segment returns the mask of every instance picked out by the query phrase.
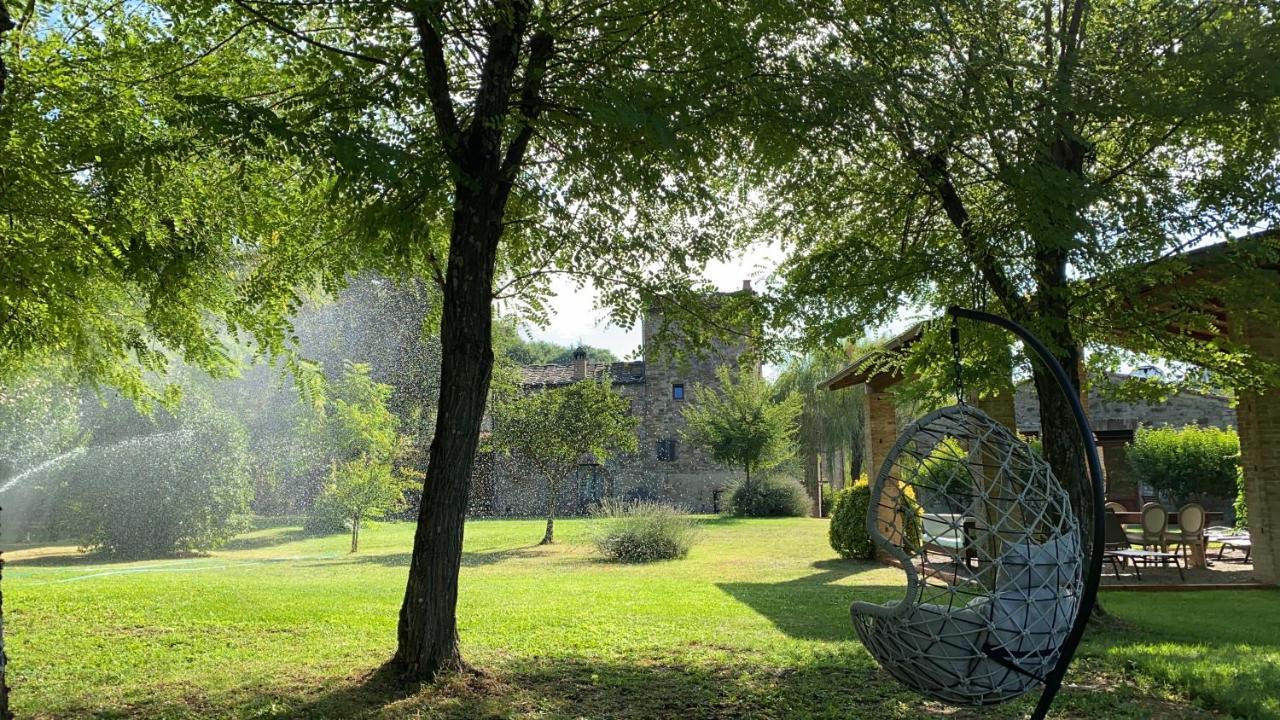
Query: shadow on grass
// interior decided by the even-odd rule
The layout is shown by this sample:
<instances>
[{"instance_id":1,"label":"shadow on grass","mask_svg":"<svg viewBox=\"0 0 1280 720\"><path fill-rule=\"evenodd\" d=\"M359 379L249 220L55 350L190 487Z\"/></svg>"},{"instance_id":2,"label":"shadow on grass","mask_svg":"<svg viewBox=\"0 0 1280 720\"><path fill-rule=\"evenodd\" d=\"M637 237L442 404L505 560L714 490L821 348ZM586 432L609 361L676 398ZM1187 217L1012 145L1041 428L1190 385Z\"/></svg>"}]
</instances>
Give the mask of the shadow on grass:
<instances>
[{"instance_id":1,"label":"shadow on grass","mask_svg":"<svg viewBox=\"0 0 1280 720\"><path fill-rule=\"evenodd\" d=\"M498 564L509 560L537 558L552 554L552 551L544 546L532 545L531 546L478 552L462 552L461 565L465 567L478 567ZM336 564L377 565L387 567L409 567L412 555L409 551L383 554L348 554L338 559L328 560L321 564L329 566Z\"/></svg>"},{"instance_id":2,"label":"shadow on grass","mask_svg":"<svg viewBox=\"0 0 1280 720\"><path fill-rule=\"evenodd\" d=\"M98 551L83 552L71 547L49 548L55 551L48 554L25 555L6 552L4 558L6 567L25 567L70 568L88 566L110 566L144 562L184 561L210 559L209 555L192 553L152 556L127 556Z\"/></svg>"},{"instance_id":3,"label":"shadow on grass","mask_svg":"<svg viewBox=\"0 0 1280 720\"><path fill-rule=\"evenodd\" d=\"M773 583L717 583L718 587L769 620L781 631L791 637L810 640L837 641L856 639L849 615L849 606L855 600L885 602L903 597L903 587L886 585L862 585L854 586L835 584L844 578L880 568L873 564L842 560L824 560L812 564L819 572L788 581Z\"/></svg>"},{"instance_id":4,"label":"shadow on grass","mask_svg":"<svg viewBox=\"0 0 1280 720\"><path fill-rule=\"evenodd\" d=\"M1101 659L1108 665L1163 684L1208 706L1242 717L1280 718L1280 611L1280 590L1217 591L1166 593L1103 593L1102 602L1112 616L1107 623L1091 623L1083 649L1084 654Z\"/></svg>"},{"instance_id":5,"label":"shadow on grass","mask_svg":"<svg viewBox=\"0 0 1280 720\"><path fill-rule=\"evenodd\" d=\"M255 537L238 537L230 541L220 549L231 551L241 551L262 549L313 538L321 536L316 534L307 532L300 528L295 527L282 532L263 535Z\"/></svg>"},{"instance_id":6,"label":"shadow on grass","mask_svg":"<svg viewBox=\"0 0 1280 720\"><path fill-rule=\"evenodd\" d=\"M446 677L419 689L406 689L386 668L356 682L312 697L254 699L251 706L268 701L274 712L259 712L250 707L239 709L235 715L271 718L361 719L419 717L446 720L524 717L551 718L674 718L708 720L720 718L905 717L897 710L905 703L919 706L919 701L877 670L865 653L859 651L822 657L818 661L789 667L673 664L647 660L606 662L580 658L548 658L514 662L495 670L470 671ZM144 717L163 717L167 709L157 707L135 708ZM930 716L915 711L910 717Z\"/></svg>"}]
</instances>

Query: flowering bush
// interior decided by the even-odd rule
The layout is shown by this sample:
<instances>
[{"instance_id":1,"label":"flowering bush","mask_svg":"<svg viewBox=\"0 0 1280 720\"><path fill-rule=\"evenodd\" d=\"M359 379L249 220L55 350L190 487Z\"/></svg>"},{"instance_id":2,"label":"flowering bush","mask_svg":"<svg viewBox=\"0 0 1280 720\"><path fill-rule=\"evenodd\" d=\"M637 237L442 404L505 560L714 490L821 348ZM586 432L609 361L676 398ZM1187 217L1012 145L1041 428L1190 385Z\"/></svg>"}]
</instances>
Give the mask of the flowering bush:
<instances>
[{"instance_id":1,"label":"flowering bush","mask_svg":"<svg viewBox=\"0 0 1280 720\"><path fill-rule=\"evenodd\" d=\"M683 558L699 538L700 533L696 522L682 513L681 509L663 503L640 501L628 503L607 502L593 510L591 531L593 542L601 553L616 561L634 563Z\"/></svg>"}]
</instances>

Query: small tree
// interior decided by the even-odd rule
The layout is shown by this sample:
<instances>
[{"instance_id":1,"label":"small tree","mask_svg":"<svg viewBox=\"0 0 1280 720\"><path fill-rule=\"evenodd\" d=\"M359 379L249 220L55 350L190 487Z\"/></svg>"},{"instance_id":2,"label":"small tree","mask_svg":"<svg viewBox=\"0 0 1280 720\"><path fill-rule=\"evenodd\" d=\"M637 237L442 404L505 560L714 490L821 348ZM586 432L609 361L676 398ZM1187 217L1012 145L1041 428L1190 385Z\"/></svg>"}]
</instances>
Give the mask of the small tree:
<instances>
[{"instance_id":1,"label":"small tree","mask_svg":"<svg viewBox=\"0 0 1280 720\"><path fill-rule=\"evenodd\" d=\"M334 463L325 483L319 502L328 506L347 520L351 527L351 553L357 552L361 525L366 518L377 518L405 506L405 493L415 488L422 474L405 467L396 468L388 461L363 452L358 458L340 463Z\"/></svg>"},{"instance_id":2,"label":"small tree","mask_svg":"<svg viewBox=\"0 0 1280 720\"><path fill-rule=\"evenodd\" d=\"M638 448L635 430L637 419L631 415L628 399L618 396L606 382L583 381L564 387L544 390L519 397L502 405L496 413L492 444L495 450L508 455L516 455L536 468L547 484L546 529L541 544L554 543L554 517L560 488L564 480L578 464L583 455L592 454L601 463L615 452L635 452Z\"/></svg>"},{"instance_id":3,"label":"small tree","mask_svg":"<svg viewBox=\"0 0 1280 720\"><path fill-rule=\"evenodd\" d=\"M334 531L339 524L352 523L352 553L357 550L360 523L367 517L379 517L387 512L403 507L407 478L421 478L422 474L400 465L409 457L412 445L408 437L400 433L400 420L387 406L392 388L371 378L369 365L347 361L342 377L321 410L304 419L301 429L317 458L329 466L307 526L314 531Z\"/></svg>"},{"instance_id":4,"label":"small tree","mask_svg":"<svg viewBox=\"0 0 1280 720\"><path fill-rule=\"evenodd\" d=\"M1203 496L1232 498L1236 491L1239 462L1239 438L1234 430L1188 425L1184 427L1139 428L1132 443L1127 448L1127 456L1139 480L1179 503Z\"/></svg>"},{"instance_id":5,"label":"small tree","mask_svg":"<svg viewBox=\"0 0 1280 720\"><path fill-rule=\"evenodd\" d=\"M683 434L686 441L709 452L716 463L743 469L749 484L753 472L773 467L792 457L795 451L796 421L802 407L802 399L797 393L790 393L775 402L770 385L751 368L745 367L733 372L728 367L719 367L715 373L722 389L718 391L704 386L695 386L692 397L693 402L682 411L687 427Z\"/></svg>"}]
</instances>

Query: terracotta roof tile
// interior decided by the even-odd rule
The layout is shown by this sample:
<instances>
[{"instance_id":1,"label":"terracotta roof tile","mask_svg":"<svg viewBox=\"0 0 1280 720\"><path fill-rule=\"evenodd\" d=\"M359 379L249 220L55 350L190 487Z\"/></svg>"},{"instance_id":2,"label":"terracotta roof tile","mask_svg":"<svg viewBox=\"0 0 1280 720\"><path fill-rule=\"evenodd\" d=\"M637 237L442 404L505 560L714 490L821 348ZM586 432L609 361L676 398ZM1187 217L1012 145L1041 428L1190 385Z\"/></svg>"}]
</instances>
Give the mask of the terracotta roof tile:
<instances>
[{"instance_id":1,"label":"terracotta roof tile","mask_svg":"<svg viewBox=\"0 0 1280 720\"><path fill-rule=\"evenodd\" d=\"M549 364L547 365L526 365L521 367L522 377L522 385L526 387L549 387L569 385L574 382L572 364ZM631 361L608 363L587 363L587 378L601 378L607 375L614 384L643 384L645 380L645 361Z\"/></svg>"}]
</instances>

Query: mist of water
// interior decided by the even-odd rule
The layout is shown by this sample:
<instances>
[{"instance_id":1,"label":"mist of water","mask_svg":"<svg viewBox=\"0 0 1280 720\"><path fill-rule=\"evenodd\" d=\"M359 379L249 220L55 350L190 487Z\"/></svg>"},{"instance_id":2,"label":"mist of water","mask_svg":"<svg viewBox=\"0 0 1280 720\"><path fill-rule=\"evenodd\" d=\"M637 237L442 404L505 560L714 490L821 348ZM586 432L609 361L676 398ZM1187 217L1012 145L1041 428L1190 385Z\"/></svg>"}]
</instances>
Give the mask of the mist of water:
<instances>
[{"instance_id":1,"label":"mist of water","mask_svg":"<svg viewBox=\"0 0 1280 720\"><path fill-rule=\"evenodd\" d=\"M0 486L0 494L4 493L29 478L42 472L53 468L62 462L84 452L85 447L78 447L47 460L20 473Z\"/></svg>"}]
</instances>

